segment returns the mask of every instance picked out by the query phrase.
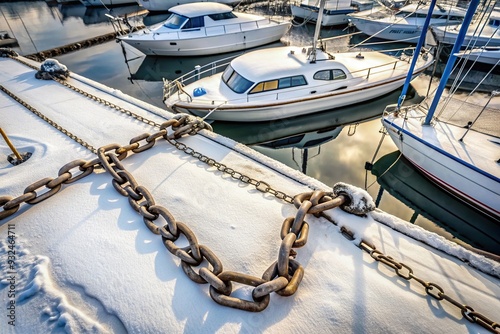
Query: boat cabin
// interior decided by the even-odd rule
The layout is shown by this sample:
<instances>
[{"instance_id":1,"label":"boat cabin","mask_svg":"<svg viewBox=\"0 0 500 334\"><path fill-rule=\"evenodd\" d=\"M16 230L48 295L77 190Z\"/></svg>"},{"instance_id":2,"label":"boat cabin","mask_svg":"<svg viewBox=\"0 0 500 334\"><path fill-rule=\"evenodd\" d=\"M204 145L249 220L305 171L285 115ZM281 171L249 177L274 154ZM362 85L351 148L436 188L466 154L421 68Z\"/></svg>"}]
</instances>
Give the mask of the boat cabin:
<instances>
[{"instance_id":1,"label":"boat cabin","mask_svg":"<svg viewBox=\"0 0 500 334\"><path fill-rule=\"evenodd\" d=\"M203 6L194 6L191 4L180 5L171 9L172 14L163 24L164 27L169 29L180 30L196 29L211 26L220 25L223 20L225 24L227 20L235 19L239 18L232 11L232 7L218 3L204 3Z\"/></svg>"},{"instance_id":2,"label":"boat cabin","mask_svg":"<svg viewBox=\"0 0 500 334\"><path fill-rule=\"evenodd\" d=\"M446 19L450 21L460 21L464 18L466 11L463 9L456 7L444 7L437 4L431 15L431 19ZM429 6L419 6L415 4L411 4L402 8L401 10L396 13L396 17L407 18L419 18L424 19L428 16Z\"/></svg>"},{"instance_id":3,"label":"boat cabin","mask_svg":"<svg viewBox=\"0 0 500 334\"><path fill-rule=\"evenodd\" d=\"M336 61L326 53L320 52L320 56L312 63L309 52L305 49L292 47L290 48L277 48L273 50L268 49L264 51L267 57L267 61L263 62L258 51L243 55L232 61L222 74L222 80L234 93L251 95L268 92L303 86L316 87L329 85L334 81L340 82L344 80L352 78L350 71L341 63ZM281 54L285 52L289 54L285 59Z\"/></svg>"}]
</instances>

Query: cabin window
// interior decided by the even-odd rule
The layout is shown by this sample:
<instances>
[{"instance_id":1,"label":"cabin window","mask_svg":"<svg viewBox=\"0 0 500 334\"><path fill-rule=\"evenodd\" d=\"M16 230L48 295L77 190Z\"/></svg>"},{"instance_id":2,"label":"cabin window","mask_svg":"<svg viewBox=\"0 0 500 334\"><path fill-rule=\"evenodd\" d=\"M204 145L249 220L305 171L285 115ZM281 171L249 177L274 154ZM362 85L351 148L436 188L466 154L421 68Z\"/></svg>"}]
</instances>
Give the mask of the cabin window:
<instances>
[{"instance_id":1,"label":"cabin window","mask_svg":"<svg viewBox=\"0 0 500 334\"><path fill-rule=\"evenodd\" d=\"M180 15L176 14L172 14L165 22L163 25L168 28L173 29L179 29L188 19L187 17Z\"/></svg>"},{"instance_id":2,"label":"cabin window","mask_svg":"<svg viewBox=\"0 0 500 334\"><path fill-rule=\"evenodd\" d=\"M499 27L500 25L500 19L494 19L490 21L490 25L494 27Z\"/></svg>"},{"instance_id":3,"label":"cabin window","mask_svg":"<svg viewBox=\"0 0 500 334\"><path fill-rule=\"evenodd\" d=\"M307 83L304 76L300 75L296 76L291 77L293 87L297 86L306 85Z\"/></svg>"},{"instance_id":4,"label":"cabin window","mask_svg":"<svg viewBox=\"0 0 500 334\"><path fill-rule=\"evenodd\" d=\"M211 19L215 21L222 20L232 19L237 17L234 13L230 12L225 12L227 13L220 13L208 15Z\"/></svg>"},{"instance_id":5,"label":"cabin window","mask_svg":"<svg viewBox=\"0 0 500 334\"><path fill-rule=\"evenodd\" d=\"M254 83L248 80L239 74L230 66L228 66L222 75L222 80L230 89L239 94L246 92Z\"/></svg>"},{"instance_id":6,"label":"cabin window","mask_svg":"<svg viewBox=\"0 0 500 334\"><path fill-rule=\"evenodd\" d=\"M330 70L322 70L324 71L319 71L314 74L313 78L316 80L330 80Z\"/></svg>"},{"instance_id":7,"label":"cabin window","mask_svg":"<svg viewBox=\"0 0 500 334\"><path fill-rule=\"evenodd\" d=\"M190 18L187 22L182 28L183 29L192 29L204 27L204 17L202 16L198 17L196 17Z\"/></svg>"},{"instance_id":8,"label":"cabin window","mask_svg":"<svg viewBox=\"0 0 500 334\"><path fill-rule=\"evenodd\" d=\"M265 91L269 91L279 89L283 89L297 86L306 85L307 83L303 75L298 75L300 76L295 76L282 78L258 83L249 93L257 93Z\"/></svg>"},{"instance_id":9,"label":"cabin window","mask_svg":"<svg viewBox=\"0 0 500 334\"><path fill-rule=\"evenodd\" d=\"M342 80L347 78L345 72L339 69L335 69L331 70L324 70L316 72L313 77L316 80L323 80L327 81L334 80Z\"/></svg>"}]
</instances>

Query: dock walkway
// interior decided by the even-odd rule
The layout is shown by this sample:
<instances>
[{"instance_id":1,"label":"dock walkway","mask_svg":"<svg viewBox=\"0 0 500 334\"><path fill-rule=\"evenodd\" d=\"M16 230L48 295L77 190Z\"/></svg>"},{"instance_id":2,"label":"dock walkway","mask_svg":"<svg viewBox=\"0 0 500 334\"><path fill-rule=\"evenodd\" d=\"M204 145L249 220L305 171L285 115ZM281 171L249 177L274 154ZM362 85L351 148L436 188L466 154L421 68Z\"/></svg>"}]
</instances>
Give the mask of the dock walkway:
<instances>
[{"instance_id":1,"label":"dock walkway","mask_svg":"<svg viewBox=\"0 0 500 334\"><path fill-rule=\"evenodd\" d=\"M326 216L305 215L309 230L305 245L291 250L283 245L291 237L280 235L285 218L299 220L296 207L279 197L322 190L330 193L332 185L326 185L229 139L203 129L199 134L179 137L177 147L160 137L150 149L131 154L120 162L126 173L118 173L129 181L122 189L129 197L120 195L113 185L115 178L103 168L97 168L89 175L73 183L63 184L60 191L37 204L22 203L18 211L0 221L0 255L7 260L10 246L15 245L15 268L2 259L1 301L14 303L15 328L4 319L0 322L1 333L51 331L60 328L73 332L190 333L281 332L354 333L442 333L487 332L485 327L467 320L449 299L471 307L486 319L500 321L500 264L469 251L432 233L379 211L357 216L336 208L325 211ZM132 137L143 145L147 136L161 131L156 125L171 119L174 115L73 73L66 83L82 92L55 81L35 79L35 62L21 57L22 62L9 58L0 58L0 124L18 150L32 152L31 158L16 167L8 163L9 147L0 141L0 196L21 196L34 181L57 177L61 167L76 159L90 161L97 156L92 150L115 143L125 151ZM209 248L223 264L221 279L234 282L231 297L261 305L267 297L252 298L253 285L261 285L260 276L278 259L293 257L289 264L277 264L278 271L297 272L298 263L304 268L304 275L295 293L288 297L270 292L270 301L261 312L253 313L221 306L211 298L216 280L209 284L197 284L184 274L183 249L192 257L198 243L203 258L211 260ZM131 206L137 191L149 201L148 205L170 229L159 231L160 222L147 223ZM205 271L218 271L216 260L209 267L205 261L192 269L204 277L213 277ZM183 236L178 242L167 239L173 225L172 216ZM73 134L73 138L54 127L54 123ZM17 102L12 95L28 104L31 110ZM373 246L378 250L371 255L366 250ZM17 294L15 300L8 294L13 288ZM84 141L87 146L77 143L75 137ZM270 189L280 192L276 197Z\"/></svg>"}]
</instances>

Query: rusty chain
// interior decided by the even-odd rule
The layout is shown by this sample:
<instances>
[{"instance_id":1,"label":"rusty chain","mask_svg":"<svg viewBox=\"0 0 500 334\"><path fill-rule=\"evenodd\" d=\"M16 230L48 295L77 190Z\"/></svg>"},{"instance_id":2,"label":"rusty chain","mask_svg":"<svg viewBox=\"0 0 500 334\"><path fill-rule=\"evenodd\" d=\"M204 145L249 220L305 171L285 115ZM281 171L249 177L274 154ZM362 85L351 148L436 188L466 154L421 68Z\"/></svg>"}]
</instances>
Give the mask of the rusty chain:
<instances>
[{"instance_id":1,"label":"rusty chain","mask_svg":"<svg viewBox=\"0 0 500 334\"><path fill-rule=\"evenodd\" d=\"M397 275L403 279L409 281L413 279L424 287L426 294L439 301L445 300L459 309L463 317L471 323L476 323L493 333L500 333L500 324L488 318L482 314L476 311L471 307L458 301L445 293L444 289L439 286L438 284L426 281L413 274L413 269L404 263L396 261L392 257L388 256L376 249L376 247L368 242L362 240L359 245L359 247L370 255L375 260L394 270Z\"/></svg>"},{"instance_id":2,"label":"rusty chain","mask_svg":"<svg viewBox=\"0 0 500 334\"><path fill-rule=\"evenodd\" d=\"M87 142L83 140L69 131L50 119L40 112L35 108L24 101L1 85L0 86L0 90L5 93L34 114L39 117L50 125L52 126L87 149L94 153L98 152L94 147Z\"/></svg>"},{"instance_id":3,"label":"rusty chain","mask_svg":"<svg viewBox=\"0 0 500 334\"><path fill-rule=\"evenodd\" d=\"M171 253L179 258L183 270L192 281L202 284L210 283L210 294L213 300L221 305L255 312L264 310L269 303L272 291L285 297L295 293L304 275L304 269L295 258L297 253L292 249L301 247L307 244L309 225L305 220L306 213L321 216L336 224L324 211L337 207L347 206L352 199L346 194L334 194L321 191L307 192L292 197L272 188L265 182L256 180L238 172L194 150L176 140L185 135L194 135L205 126L198 119L178 114L176 117L160 125L160 131L152 135L145 133L131 139L129 145L123 146L113 144L102 147L94 152L92 146L86 147L77 137L66 131L62 132L99 156L95 159L87 161L80 159L72 161L61 167L55 179L48 177L33 183L26 188L23 194L15 198L11 196L0 196L0 221L16 213L22 203L37 204L59 192L63 184L69 184L90 175L95 168L102 167L113 176L113 187L122 195L128 197L130 206L142 216L145 226L153 233L161 236L165 246ZM259 191L269 193L286 202L294 204L298 211L295 217L289 217L284 220L280 234L282 240L278 254L278 259L259 277L231 271L224 271L223 266L218 258L207 246L199 244L193 231L185 224L177 221L165 207L156 204L152 195L146 188L140 185L121 163L129 152L140 153L153 147L159 138L164 138L179 150L236 179L252 185ZM463 304L446 294L439 285L424 280L414 275L411 267L384 254L368 241L361 240L358 247L366 252L376 261L394 270L398 276L408 281L413 279L422 285L428 295L439 301L445 300L459 309L463 317L471 323L476 323L494 333L500 333L500 325L467 305ZM254 287L251 300L245 300L232 296L232 281ZM122 111L128 115L154 126L159 125L113 104L98 98L95 100ZM43 115L13 94L0 86L3 91L43 119ZM354 234L342 226L339 231L349 240L354 240ZM182 234L188 242L190 246L180 247L175 243ZM161 226L154 222L160 218L167 223ZM45 186L46 192L39 194L35 192ZM202 264L206 264L196 272L194 268ZM86 96L94 97L87 93L73 89ZM49 123L61 131L56 124L48 119ZM166 129L170 127L174 130L170 135Z\"/></svg>"}]
</instances>

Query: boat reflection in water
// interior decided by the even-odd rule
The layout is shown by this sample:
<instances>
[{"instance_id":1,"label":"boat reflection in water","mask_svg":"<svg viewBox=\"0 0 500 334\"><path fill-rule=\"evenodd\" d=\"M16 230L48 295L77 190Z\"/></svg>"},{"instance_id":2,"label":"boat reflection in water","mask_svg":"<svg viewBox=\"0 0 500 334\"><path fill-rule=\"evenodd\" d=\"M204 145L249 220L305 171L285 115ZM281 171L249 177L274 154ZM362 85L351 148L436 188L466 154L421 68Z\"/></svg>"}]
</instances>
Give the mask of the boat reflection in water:
<instances>
[{"instance_id":1,"label":"boat reflection in water","mask_svg":"<svg viewBox=\"0 0 500 334\"><path fill-rule=\"evenodd\" d=\"M374 100L345 107L307 115L263 122L234 122L214 121L212 124L214 131L241 143L248 145L266 145L270 148L270 142L281 140L302 134L311 133L320 133L332 130L333 128L360 123L378 118L382 115L383 109L383 105L385 101L394 101L399 96L400 92L396 91L380 97ZM408 94L409 100L414 92L412 89ZM279 148L280 144L275 147Z\"/></svg>"},{"instance_id":2,"label":"boat reflection in water","mask_svg":"<svg viewBox=\"0 0 500 334\"><path fill-rule=\"evenodd\" d=\"M475 210L432 183L419 172L415 168L398 150L382 157L373 164L371 173L377 177L377 181L381 187L376 203L378 206L384 190L414 210L414 215L410 221L414 223L418 215L425 217L444 229L457 238L464 241L474 247L500 256L500 236L498 232L500 228L500 221L488 217Z\"/></svg>"}]
</instances>

